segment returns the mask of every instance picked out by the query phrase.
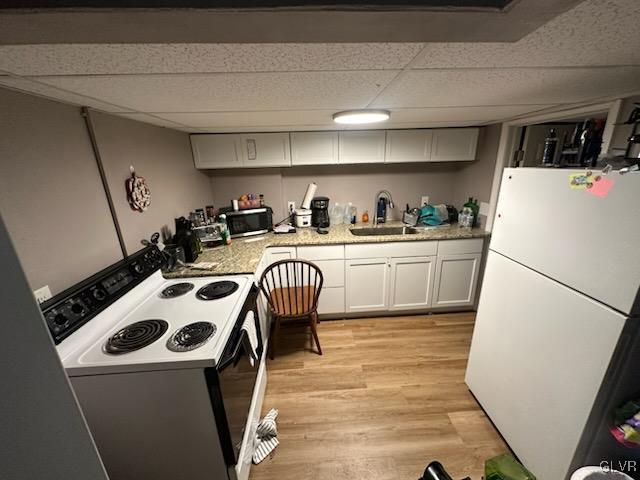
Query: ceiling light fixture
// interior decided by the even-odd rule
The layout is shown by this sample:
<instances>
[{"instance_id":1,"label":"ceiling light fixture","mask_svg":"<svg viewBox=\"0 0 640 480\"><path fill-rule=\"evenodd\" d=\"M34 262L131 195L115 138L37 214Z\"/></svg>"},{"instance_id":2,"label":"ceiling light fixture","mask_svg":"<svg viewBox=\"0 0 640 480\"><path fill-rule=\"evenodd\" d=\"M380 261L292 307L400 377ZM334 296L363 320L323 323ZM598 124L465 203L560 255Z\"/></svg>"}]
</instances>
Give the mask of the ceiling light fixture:
<instances>
[{"instance_id":1,"label":"ceiling light fixture","mask_svg":"<svg viewBox=\"0 0 640 480\"><path fill-rule=\"evenodd\" d=\"M386 110L360 109L362 110L350 110L338 112L333 115L333 119L335 123L344 124L364 124L380 122L388 120L390 117L390 112Z\"/></svg>"}]
</instances>

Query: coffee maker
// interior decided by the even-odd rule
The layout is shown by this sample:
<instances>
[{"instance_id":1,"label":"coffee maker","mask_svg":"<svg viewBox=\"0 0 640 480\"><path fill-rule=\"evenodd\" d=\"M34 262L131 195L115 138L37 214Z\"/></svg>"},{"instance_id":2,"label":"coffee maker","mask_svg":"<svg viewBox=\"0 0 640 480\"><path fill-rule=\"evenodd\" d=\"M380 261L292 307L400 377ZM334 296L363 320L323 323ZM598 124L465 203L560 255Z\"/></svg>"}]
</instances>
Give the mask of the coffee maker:
<instances>
[{"instance_id":1,"label":"coffee maker","mask_svg":"<svg viewBox=\"0 0 640 480\"><path fill-rule=\"evenodd\" d=\"M327 228L330 224L328 208L329 206L329 198L320 196L321 197L314 197L311 203L312 216L311 219L312 226L322 228Z\"/></svg>"},{"instance_id":2,"label":"coffee maker","mask_svg":"<svg viewBox=\"0 0 640 480\"><path fill-rule=\"evenodd\" d=\"M184 252L186 262L191 263L195 261L202 250L200 241L197 235L192 229L192 222L185 217L175 218L175 226L176 232L172 240L172 243L182 248Z\"/></svg>"}]
</instances>

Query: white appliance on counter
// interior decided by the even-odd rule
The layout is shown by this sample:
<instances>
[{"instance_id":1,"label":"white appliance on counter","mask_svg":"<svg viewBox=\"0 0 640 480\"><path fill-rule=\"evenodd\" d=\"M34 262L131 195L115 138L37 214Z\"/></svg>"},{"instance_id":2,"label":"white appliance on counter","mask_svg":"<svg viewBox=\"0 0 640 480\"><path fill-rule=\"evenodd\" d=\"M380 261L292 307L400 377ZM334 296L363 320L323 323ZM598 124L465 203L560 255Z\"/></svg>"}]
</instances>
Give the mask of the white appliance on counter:
<instances>
[{"instance_id":1,"label":"white appliance on counter","mask_svg":"<svg viewBox=\"0 0 640 480\"><path fill-rule=\"evenodd\" d=\"M148 247L64 292L43 305L43 313L110 479L152 478L158 480L216 478L244 480L248 478L253 450L253 439L266 385L266 375L263 351L262 325L257 306L259 291L251 275L239 275L166 280L161 273L162 256L155 247ZM245 320L255 322L259 345L251 345L243 328Z\"/></svg>"},{"instance_id":2,"label":"white appliance on counter","mask_svg":"<svg viewBox=\"0 0 640 480\"><path fill-rule=\"evenodd\" d=\"M640 392L637 380L640 376L639 293L640 278L640 174L626 174L593 172L591 182L598 176L604 183L594 190L572 186L570 176L578 171L519 168L504 170L466 376L468 386L518 458L540 480L562 480L580 465L614 458L636 458L637 454L616 443L607 431L613 409Z\"/></svg>"}]
</instances>

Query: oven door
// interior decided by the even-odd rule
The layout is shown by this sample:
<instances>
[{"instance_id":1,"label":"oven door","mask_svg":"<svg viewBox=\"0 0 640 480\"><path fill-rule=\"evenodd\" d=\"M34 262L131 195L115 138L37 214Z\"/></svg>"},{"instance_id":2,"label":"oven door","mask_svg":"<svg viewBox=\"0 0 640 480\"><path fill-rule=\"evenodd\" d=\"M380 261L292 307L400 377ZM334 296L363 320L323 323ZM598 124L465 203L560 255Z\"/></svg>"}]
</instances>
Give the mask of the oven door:
<instances>
[{"instance_id":1,"label":"oven door","mask_svg":"<svg viewBox=\"0 0 640 480\"><path fill-rule=\"evenodd\" d=\"M266 208L252 209L236 212L231 212L227 213L227 223L232 237L238 237L262 234L266 233L272 230L272 217L271 208Z\"/></svg>"},{"instance_id":2,"label":"oven door","mask_svg":"<svg viewBox=\"0 0 640 480\"><path fill-rule=\"evenodd\" d=\"M206 375L225 461L228 467L236 466L251 405L258 370L260 366L263 346L261 338L260 325L257 308L258 287L253 285L235 325L216 368L207 369ZM249 312L253 312L258 339L257 360L251 365L246 334L241 328L246 317Z\"/></svg>"}]
</instances>

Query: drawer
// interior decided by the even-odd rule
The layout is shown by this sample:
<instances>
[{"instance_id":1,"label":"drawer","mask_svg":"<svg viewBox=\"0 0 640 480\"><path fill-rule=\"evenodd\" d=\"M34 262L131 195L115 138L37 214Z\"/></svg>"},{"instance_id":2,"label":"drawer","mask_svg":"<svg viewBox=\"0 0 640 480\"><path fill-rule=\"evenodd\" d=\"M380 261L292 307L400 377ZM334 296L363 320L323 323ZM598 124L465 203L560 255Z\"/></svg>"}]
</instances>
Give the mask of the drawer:
<instances>
[{"instance_id":1,"label":"drawer","mask_svg":"<svg viewBox=\"0 0 640 480\"><path fill-rule=\"evenodd\" d=\"M312 262L319 267L322 272L324 281L324 287L330 288L333 287L344 287L345 269L344 260L317 260Z\"/></svg>"},{"instance_id":2,"label":"drawer","mask_svg":"<svg viewBox=\"0 0 640 480\"><path fill-rule=\"evenodd\" d=\"M297 247L297 256L299 259L303 259L311 261L320 260L344 259L344 245L328 245L324 246L301 246Z\"/></svg>"},{"instance_id":3,"label":"drawer","mask_svg":"<svg viewBox=\"0 0 640 480\"><path fill-rule=\"evenodd\" d=\"M443 240L438 243L438 255L452 255L461 254L482 253L483 250L484 238L475 238L473 239Z\"/></svg>"},{"instance_id":4,"label":"drawer","mask_svg":"<svg viewBox=\"0 0 640 480\"><path fill-rule=\"evenodd\" d=\"M390 242L367 244L354 244L345 246L345 257L349 259L374 258L383 258L423 256L433 256L437 254L438 248L438 241L407 241L405 242Z\"/></svg>"},{"instance_id":5,"label":"drawer","mask_svg":"<svg viewBox=\"0 0 640 480\"><path fill-rule=\"evenodd\" d=\"M318 314L328 314L345 313L345 290L342 286L338 288L323 288L320 294L318 309Z\"/></svg>"}]
</instances>

